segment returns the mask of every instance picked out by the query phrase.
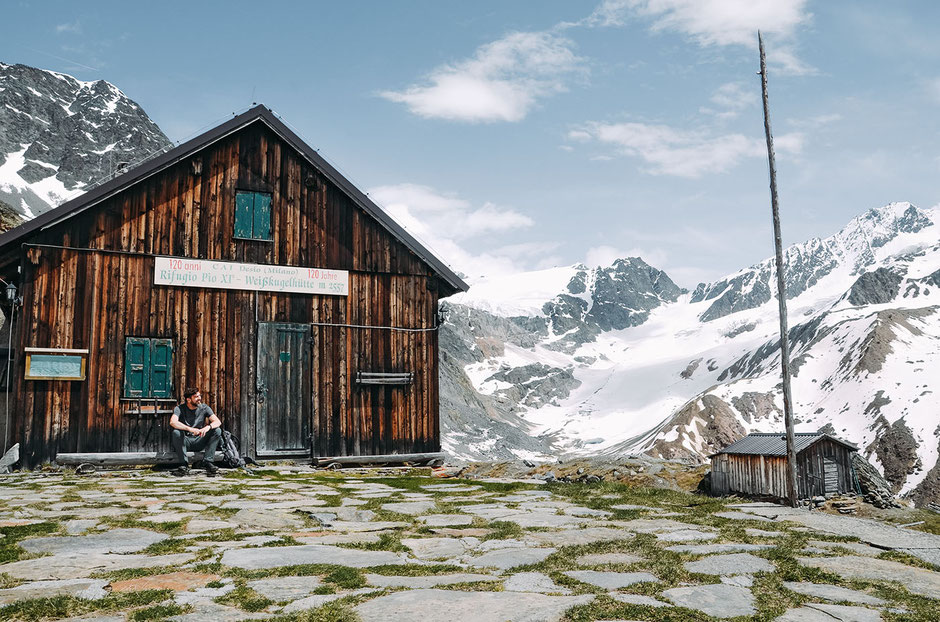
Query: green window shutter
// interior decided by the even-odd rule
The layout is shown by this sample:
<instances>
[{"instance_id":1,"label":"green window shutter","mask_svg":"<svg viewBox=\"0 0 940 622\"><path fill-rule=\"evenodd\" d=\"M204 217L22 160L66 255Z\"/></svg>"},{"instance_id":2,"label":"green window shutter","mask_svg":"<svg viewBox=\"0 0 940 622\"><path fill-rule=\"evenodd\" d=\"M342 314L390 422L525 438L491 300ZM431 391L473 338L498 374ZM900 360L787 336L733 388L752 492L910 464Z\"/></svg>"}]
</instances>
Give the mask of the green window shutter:
<instances>
[{"instance_id":1,"label":"green window shutter","mask_svg":"<svg viewBox=\"0 0 940 622\"><path fill-rule=\"evenodd\" d=\"M172 340L166 339L151 339L150 396L157 398L167 398L172 397L172 355L173 349Z\"/></svg>"},{"instance_id":2,"label":"green window shutter","mask_svg":"<svg viewBox=\"0 0 940 622\"><path fill-rule=\"evenodd\" d=\"M124 396L129 397L148 397L150 392L150 359L151 355L150 340L145 338L127 337L125 347L125 363Z\"/></svg>"},{"instance_id":3,"label":"green window shutter","mask_svg":"<svg viewBox=\"0 0 940 622\"><path fill-rule=\"evenodd\" d=\"M272 199L271 195L259 193L255 193L254 198L254 214L253 237L258 239L271 240L271 203Z\"/></svg>"},{"instance_id":4,"label":"green window shutter","mask_svg":"<svg viewBox=\"0 0 940 622\"><path fill-rule=\"evenodd\" d=\"M252 230L254 209L253 205L254 201L254 193L246 192L236 192L236 201L234 225L234 236L238 238L252 238Z\"/></svg>"}]
</instances>

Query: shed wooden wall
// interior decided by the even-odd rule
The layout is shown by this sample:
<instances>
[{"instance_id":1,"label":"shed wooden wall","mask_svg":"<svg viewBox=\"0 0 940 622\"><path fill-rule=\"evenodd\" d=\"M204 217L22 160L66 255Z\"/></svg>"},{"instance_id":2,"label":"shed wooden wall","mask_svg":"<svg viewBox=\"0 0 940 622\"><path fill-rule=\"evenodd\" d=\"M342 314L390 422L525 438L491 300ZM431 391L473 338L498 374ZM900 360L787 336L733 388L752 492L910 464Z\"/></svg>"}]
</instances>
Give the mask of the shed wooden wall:
<instances>
[{"instance_id":1,"label":"shed wooden wall","mask_svg":"<svg viewBox=\"0 0 940 622\"><path fill-rule=\"evenodd\" d=\"M783 498L787 498L786 457L743 454L719 454L712 457L712 489L715 494L725 494L736 493ZM825 494L824 460L828 458L835 461L839 466L838 492L851 492L856 489L851 464L851 449L823 438L797 454L797 478L799 499Z\"/></svg>"},{"instance_id":2,"label":"shed wooden wall","mask_svg":"<svg viewBox=\"0 0 940 622\"><path fill-rule=\"evenodd\" d=\"M122 399L125 335L174 339L174 389L178 393L188 384L202 387L205 400L224 416L225 425L239 436L248 454L253 453L254 369L257 343L256 322L324 323L434 328L440 284L429 267L261 123L255 123L91 209L34 237L30 243L99 249L107 253L28 246L23 257L6 257L6 264L22 259L23 309L18 329L20 346L89 348L87 381L23 381L23 356L17 360L15 429L28 465L52 459L57 451L136 451L168 448L165 421L147 447L130 441L138 417L126 414L132 403ZM318 455L346 455L439 450L437 333L327 327L312 328L314 429ZM349 296L324 296L153 286L154 255L350 270ZM273 241L236 240L232 237L235 189L272 192ZM414 371L416 383L406 388L357 389L352 380L356 371ZM201 166L201 175L194 174L194 161Z\"/></svg>"}]
</instances>

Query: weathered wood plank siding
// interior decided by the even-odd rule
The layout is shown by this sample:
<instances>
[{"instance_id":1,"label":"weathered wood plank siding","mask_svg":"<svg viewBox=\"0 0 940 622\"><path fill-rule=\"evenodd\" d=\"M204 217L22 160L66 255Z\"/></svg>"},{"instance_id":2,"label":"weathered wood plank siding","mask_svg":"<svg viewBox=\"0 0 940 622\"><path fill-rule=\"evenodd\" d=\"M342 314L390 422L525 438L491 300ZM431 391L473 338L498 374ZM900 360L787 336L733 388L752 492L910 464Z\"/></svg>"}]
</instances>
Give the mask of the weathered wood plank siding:
<instances>
[{"instance_id":1,"label":"weathered wood plank siding","mask_svg":"<svg viewBox=\"0 0 940 622\"><path fill-rule=\"evenodd\" d=\"M782 498L788 497L786 478L786 460L784 456L745 454L722 454L712 456L712 470L713 492L720 494L740 493L749 495L768 496ZM798 497L803 499L825 494L829 492L837 493L852 492L856 489L851 464L851 450L844 446L824 438L797 453L797 471ZM836 489L827 490L825 484L825 460L833 461L838 470Z\"/></svg>"},{"instance_id":2,"label":"weathered wood plank siding","mask_svg":"<svg viewBox=\"0 0 940 622\"><path fill-rule=\"evenodd\" d=\"M168 415L128 415L133 403L122 398L125 336L172 338L174 394L188 385L200 385L205 400L222 415L225 426L240 437L245 453L254 454L257 322L310 323L312 430L318 456L439 451L437 332L408 332L315 325L321 323L434 329L440 284L432 269L263 124L254 123L110 198L101 205L35 235L20 257L6 256L6 265L22 262L23 313L18 332L21 346L88 348L87 381L24 381L24 357L17 359L15 432L28 465L53 459L57 451L168 451ZM153 286L154 255L350 270L349 296L326 296ZM272 241L237 239L233 237L235 190L272 193ZM413 385L359 388L355 382L356 371L413 371ZM99 251L59 249L41 245L68 246Z\"/></svg>"}]
</instances>

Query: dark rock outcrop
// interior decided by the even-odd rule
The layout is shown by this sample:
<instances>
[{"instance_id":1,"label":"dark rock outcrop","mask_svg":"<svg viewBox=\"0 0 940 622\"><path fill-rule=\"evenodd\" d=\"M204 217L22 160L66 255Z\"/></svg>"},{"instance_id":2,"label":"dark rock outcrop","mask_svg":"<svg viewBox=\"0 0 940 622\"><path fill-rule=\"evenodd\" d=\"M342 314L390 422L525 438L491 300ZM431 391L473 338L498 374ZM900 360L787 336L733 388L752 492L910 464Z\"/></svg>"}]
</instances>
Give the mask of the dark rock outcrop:
<instances>
[{"instance_id":1,"label":"dark rock outcrop","mask_svg":"<svg viewBox=\"0 0 940 622\"><path fill-rule=\"evenodd\" d=\"M849 303L856 306L876 304L885 304L894 300L900 292L900 286L903 280L903 276L890 269L882 267L870 272L867 272L860 276L852 286L846 296Z\"/></svg>"},{"instance_id":2,"label":"dark rock outcrop","mask_svg":"<svg viewBox=\"0 0 940 622\"><path fill-rule=\"evenodd\" d=\"M866 502L870 503L880 508L894 507L899 505L895 500L890 484L882 476L872 464L857 452L852 452L852 465L862 493Z\"/></svg>"}]
</instances>

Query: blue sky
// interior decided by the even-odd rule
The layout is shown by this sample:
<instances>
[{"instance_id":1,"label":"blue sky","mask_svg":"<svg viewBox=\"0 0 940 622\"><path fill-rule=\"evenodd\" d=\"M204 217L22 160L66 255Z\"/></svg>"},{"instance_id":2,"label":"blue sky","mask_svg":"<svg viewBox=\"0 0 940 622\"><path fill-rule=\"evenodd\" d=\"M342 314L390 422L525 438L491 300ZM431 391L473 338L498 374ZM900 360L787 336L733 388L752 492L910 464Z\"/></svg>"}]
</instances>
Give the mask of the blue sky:
<instances>
[{"instance_id":1,"label":"blue sky","mask_svg":"<svg viewBox=\"0 0 940 622\"><path fill-rule=\"evenodd\" d=\"M681 0L337 2L12 2L6 3L0 60L63 71L84 80L108 79L141 105L174 141L185 139L258 102L268 105L334 164L454 266L470 276L575 263L604 264L618 256L639 255L689 288L772 255L768 182L761 118L756 29L765 31L784 236L787 243L831 234L864 210L898 200L929 208L938 203L940 80L940 4L928 1L891 3L860 0Z\"/></svg>"}]
</instances>

